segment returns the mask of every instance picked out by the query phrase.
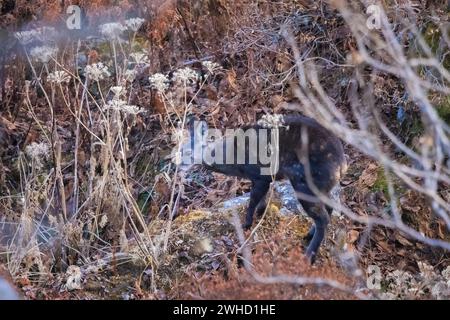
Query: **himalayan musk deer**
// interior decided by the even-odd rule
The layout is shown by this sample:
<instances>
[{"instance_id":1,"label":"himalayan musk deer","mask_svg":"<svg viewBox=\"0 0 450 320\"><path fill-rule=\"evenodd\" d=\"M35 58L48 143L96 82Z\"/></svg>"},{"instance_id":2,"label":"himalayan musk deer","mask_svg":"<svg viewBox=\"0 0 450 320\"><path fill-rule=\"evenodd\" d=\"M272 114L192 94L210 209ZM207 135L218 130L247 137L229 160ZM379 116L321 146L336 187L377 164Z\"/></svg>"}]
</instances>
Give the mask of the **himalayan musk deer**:
<instances>
[{"instance_id":1,"label":"himalayan musk deer","mask_svg":"<svg viewBox=\"0 0 450 320\"><path fill-rule=\"evenodd\" d=\"M309 217L313 219L314 223L304 239L309 242L306 252L307 259L313 263L325 234L330 218L332 208L320 202L313 190L318 190L327 196L346 171L347 165L341 141L329 131L312 119L301 115L291 115L280 118L282 125L275 129L260 121L254 125L242 127L232 133L227 132L221 137L207 128L206 122L191 118L188 123L190 136L189 141L182 146L183 157L187 155L189 164L201 164L210 170L230 176L235 176L251 180L252 186L250 193L250 199L243 227L247 229L252 226L254 213L260 216L264 213L266 206L266 195L273 180L289 179L296 193L298 200ZM275 169L271 169L271 174L262 173L263 165L267 166L267 161L263 164L259 161L250 161L261 141L269 146L274 144L274 139L278 141L278 146ZM305 159L309 165L311 179L307 178ZM308 141L307 146L302 146L303 141ZM302 139L302 135L306 135L308 139ZM315 188L311 186L308 182L312 182ZM271 153L266 150L266 154Z\"/></svg>"}]
</instances>

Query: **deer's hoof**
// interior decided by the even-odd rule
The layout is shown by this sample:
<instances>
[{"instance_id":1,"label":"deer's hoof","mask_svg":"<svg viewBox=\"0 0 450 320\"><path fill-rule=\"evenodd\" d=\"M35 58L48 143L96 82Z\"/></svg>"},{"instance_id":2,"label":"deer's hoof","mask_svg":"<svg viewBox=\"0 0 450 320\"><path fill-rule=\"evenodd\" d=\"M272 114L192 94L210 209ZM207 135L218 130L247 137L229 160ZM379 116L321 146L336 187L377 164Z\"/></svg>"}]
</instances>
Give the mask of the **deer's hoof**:
<instances>
[{"instance_id":1,"label":"deer's hoof","mask_svg":"<svg viewBox=\"0 0 450 320\"><path fill-rule=\"evenodd\" d=\"M312 265L315 263L316 259L316 252L307 251L306 254L307 259L311 266Z\"/></svg>"}]
</instances>

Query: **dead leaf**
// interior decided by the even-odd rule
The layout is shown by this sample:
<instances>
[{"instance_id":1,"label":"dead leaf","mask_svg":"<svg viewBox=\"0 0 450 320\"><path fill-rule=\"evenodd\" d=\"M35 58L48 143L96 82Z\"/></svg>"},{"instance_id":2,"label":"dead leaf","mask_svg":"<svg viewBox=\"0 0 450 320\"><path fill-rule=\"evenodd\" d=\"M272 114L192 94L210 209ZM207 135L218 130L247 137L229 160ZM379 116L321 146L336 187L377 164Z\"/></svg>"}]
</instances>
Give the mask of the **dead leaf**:
<instances>
[{"instance_id":1,"label":"dead leaf","mask_svg":"<svg viewBox=\"0 0 450 320\"><path fill-rule=\"evenodd\" d=\"M411 246L414 244L412 243L402 235L400 234L398 234L397 237L397 241L401 243L402 245L407 246Z\"/></svg>"},{"instance_id":2,"label":"dead leaf","mask_svg":"<svg viewBox=\"0 0 450 320\"><path fill-rule=\"evenodd\" d=\"M358 183L362 185L362 186L371 187L374 185L378 177L378 167L376 164L372 163L361 173L359 180L358 178Z\"/></svg>"},{"instance_id":3,"label":"dead leaf","mask_svg":"<svg viewBox=\"0 0 450 320\"><path fill-rule=\"evenodd\" d=\"M359 236L359 232L356 230L352 230L347 233L347 243L349 244L353 244L358 240Z\"/></svg>"}]
</instances>

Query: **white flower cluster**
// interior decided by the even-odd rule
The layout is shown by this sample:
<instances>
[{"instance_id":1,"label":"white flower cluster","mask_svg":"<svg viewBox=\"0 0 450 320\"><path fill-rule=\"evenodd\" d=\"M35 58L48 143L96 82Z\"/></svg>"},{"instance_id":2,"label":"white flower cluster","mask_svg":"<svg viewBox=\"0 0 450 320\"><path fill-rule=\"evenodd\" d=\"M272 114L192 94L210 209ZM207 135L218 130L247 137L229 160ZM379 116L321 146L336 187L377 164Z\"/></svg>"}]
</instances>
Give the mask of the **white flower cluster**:
<instances>
[{"instance_id":1,"label":"white flower cluster","mask_svg":"<svg viewBox=\"0 0 450 320\"><path fill-rule=\"evenodd\" d=\"M129 30L131 30L135 32L137 32L142 25L145 21L146 20L141 18L135 17L137 18L132 18L125 20L125 24Z\"/></svg>"},{"instance_id":2,"label":"white flower cluster","mask_svg":"<svg viewBox=\"0 0 450 320\"><path fill-rule=\"evenodd\" d=\"M30 43L35 40L46 41L50 39L55 38L57 34L57 31L52 27L40 27L42 28L38 28L26 31L15 32L14 36L17 38L22 45L26 45Z\"/></svg>"},{"instance_id":3,"label":"white flower cluster","mask_svg":"<svg viewBox=\"0 0 450 320\"><path fill-rule=\"evenodd\" d=\"M41 169L43 166L43 161L49 159L50 155L50 148L48 144L44 143L39 143L33 142L25 148L25 152L28 157L33 161L37 169Z\"/></svg>"},{"instance_id":4,"label":"white flower cluster","mask_svg":"<svg viewBox=\"0 0 450 320\"><path fill-rule=\"evenodd\" d=\"M142 25L145 21L144 19L135 17L135 18L126 19L124 24L117 22L110 22L103 24L99 26L100 33L107 38L113 40L119 39L123 32L127 30L131 30L132 31L137 32Z\"/></svg>"},{"instance_id":5,"label":"white flower cluster","mask_svg":"<svg viewBox=\"0 0 450 320\"><path fill-rule=\"evenodd\" d=\"M110 88L110 90L114 95L112 99L108 101L104 108L105 111L111 110L113 111L122 112L131 115L136 115L140 113L144 112L144 110L134 105L130 105L120 97L126 95L126 88L121 86L114 86Z\"/></svg>"},{"instance_id":6,"label":"white flower cluster","mask_svg":"<svg viewBox=\"0 0 450 320\"><path fill-rule=\"evenodd\" d=\"M31 42L35 39L36 35L34 30L29 30L31 31L27 31L15 32L14 34L15 38L17 38L21 44L25 45Z\"/></svg>"},{"instance_id":7,"label":"white flower cluster","mask_svg":"<svg viewBox=\"0 0 450 320\"><path fill-rule=\"evenodd\" d=\"M190 68L186 67L187 68L180 69L174 72L174 78L175 80L185 84L191 84L197 82L199 76L197 72Z\"/></svg>"},{"instance_id":8,"label":"white flower cluster","mask_svg":"<svg viewBox=\"0 0 450 320\"><path fill-rule=\"evenodd\" d=\"M169 80L167 76L163 74L159 73L157 73L149 77L149 80L151 84L158 92L163 93L169 88Z\"/></svg>"},{"instance_id":9,"label":"white flower cluster","mask_svg":"<svg viewBox=\"0 0 450 320\"><path fill-rule=\"evenodd\" d=\"M176 70L173 74L173 80L176 84L189 85L195 84L199 81L200 77L199 73L195 70L187 67ZM156 73L148 78L150 82L152 87L155 88L158 92L163 93L169 88L169 77L161 73ZM202 62L203 66L207 69L208 73L212 74L221 68L219 64L208 61Z\"/></svg>"},{"instance_id":10,"label":"white flower cluster","mask_svg":"<svg viewBox=\"0 0 450 320\"><path fill-rule=\"evenodd\" d=\"M150 61L146 53L144 52L135 52L130 54L131 58L132 57L136 64L144 65L148 65Z\"/></svg>"},{"instance_id":11,"label":"white flower cluster","mask_svg":"<svg viewBox=\"0 0 450 320\"><path fill-rule=\"evenodd\" d=\"M276 114L272 115L263 115L260 120L256 121L258 122L256 123L264 128L278 128L284 126L284 119L283 115L279 114Z\"/></svg>"},{"instance_id":12,"label":"white flower cluster","mask_svg":"<svg viewBox=\"0 0 450 320\"><path fill-rule=\"evenodd\" d=\"M144 110L134 105L128 105L126 101L116 98L111 99L113 100L108 101L107 105L104 107L108 110L112 110L121 112L132 115L136 115L140 113L144 112Z\"/></svg>"},{"instance_id":13,"label":"white flower cluster","mask_svg":"<svg viewBox=\"0 0 450 320\"><path fill-rule=\"evenodd\" d=\"M110 91L112 91L114 95L114 99L119 99L120 97L121 96L125 94L126 92L125 88L121 86L114 86L110 88Z\"/></svg>"},{"instance_id":14,"label":"white flower cluster","mask_svg":"<svg viewBox=\"0 0 450 320\"><path fill-rule=\"evenodd\" d=\"M106 23L99 26L100 32L102 35L111 40L118 39L125 30L127 30L127 27L117 22L108 22L110 23Z\"/></svg>"},{"instance_id":15,"label":"white flower cluster","mask_svg":"<svg viewBox=\"0 0 450 320\"><path fill-rule=\"evenodd\" d=\"M48 63L52 57L54 57L57 55L58 49L57 47L53 47L44 45L44 46L35 47L31 49L30 54L32 58L32 59L40 61L43 63Z\"/></svg>"},{"instance_id":16,"label":"white flower cluster","mask_svg":"<svg viewBox=\"0 0 450 320\"><path fill-rule=\"evenodd\" d=\"M48 74L47 81L48 81L52 83L60 84L65 83L69 83L69 82L71 78L69 74L65 71L61 70L63 71L55 71L51 73Z\"/></svg>"},{"instance_id":17,"label":"white flower cluster","mask_svg":"<svg viewBox=\"0 0 450 320\"><path fill-rule=\"evenodd\" d=\"M127 82L133 82L137 75L137 71L133 69L127 69L124 73L124 80Z\"/></svg>"},{"instance_id":18,"label":"white flower cluster","mask_svg":"<svg viewBox=\"0 0 450 320\"><path fill-rule=\"evenodd\" d=\"M96 63L89 65L86 66L85 69L86 76L92 80L97 81L102 80L106 78L111 76L111 74L106 66L101 62L97 63Z\"/></svg>"},{"instance_id":19,"label":"white flower cluster","mask_svg":"<svg viewBox=\"0 0 450 320\"><path fill-rule=\"evenodd\" d=\"M205 61L201 64L207 69L208 73L213 74L220 70L221 66L217 63L216 63L209 61Z\"/></svg>"},{"instance_id":20,"label":"white flower cluster","mask_svg":"<svg viewBox=\"0 0 450 320\"><path fill-rule=\"evenodd\" d=\"M133 69L126 69L123 75L123 80L126 82L133 82L137 75L137 71Z\"/></svg>"}]
</instances>

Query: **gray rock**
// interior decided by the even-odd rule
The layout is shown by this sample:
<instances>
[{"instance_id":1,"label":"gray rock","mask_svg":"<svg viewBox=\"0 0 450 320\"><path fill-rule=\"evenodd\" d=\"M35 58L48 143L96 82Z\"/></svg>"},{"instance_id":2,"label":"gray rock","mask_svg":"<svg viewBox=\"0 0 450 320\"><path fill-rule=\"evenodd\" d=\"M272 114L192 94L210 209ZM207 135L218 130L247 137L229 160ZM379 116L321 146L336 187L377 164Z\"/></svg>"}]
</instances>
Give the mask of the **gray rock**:
<instances>
[{"instance_id":1,"label":"gray rock","mask_svg":"<svg viewBox=\"0 0 450 320\"><path fill-rule=\"evenodd\" d=\"M280 213L283 215L290 215L294 214L303 215L307 216L302 207L298 201L294 190L291 184L286 179L281 181L276 181L274 184L274 196L280 200L281 204ZM227 200L223 202L219 210L239 210L247 206L250 198L249 193L244 194L244 195ZM332 189L330 196L332 200L340 204L340 196L341 188L339 185ZM335 209L333 215L340 215Z\"/></svg>"},{"instance_id":2,"label":"gray rock","mask_svg":"<svg viewBox=\"0 0 450 320\"><path fill-rule=\"evenodd\" d=\"M274 189L276 196L280 199L282 206L280 213L285 215L294 214L301 214L305 215L306 214L301 206L298 201L294 190L291 184L287 181L276 181L274 185Z\"/></svg>"},{"instance_id":3,"label":"gray rock","mask_svg":"<svg viewBox=\"0 0 450 320\"><path fill-rule=\"evenodd\" d=\"M241 209L241 207L247 206L249 201L250 196L249 193L244 194L244 195L227 200L223 202L220 209L225 210L237 210Z\"/></svg>"},{"instance_id":4,"label":"gray rock","mask_svg":"<svg viewBox=\"0 0 450 320\"><path fill-rule=\"evenodd\" d=\"M296 214L305 214L301 206L298 202L296 198L295 193L292 187L288 181L276 181L274 184L274 196L280 200L283 208L280 208L280 213L285 215ZM223 210L239 210L247 206L250 198L249 193L244 194L244 195L227 200L223 202L220 209Z\"/></svg>"}]
</instances>

